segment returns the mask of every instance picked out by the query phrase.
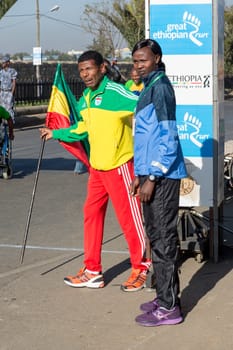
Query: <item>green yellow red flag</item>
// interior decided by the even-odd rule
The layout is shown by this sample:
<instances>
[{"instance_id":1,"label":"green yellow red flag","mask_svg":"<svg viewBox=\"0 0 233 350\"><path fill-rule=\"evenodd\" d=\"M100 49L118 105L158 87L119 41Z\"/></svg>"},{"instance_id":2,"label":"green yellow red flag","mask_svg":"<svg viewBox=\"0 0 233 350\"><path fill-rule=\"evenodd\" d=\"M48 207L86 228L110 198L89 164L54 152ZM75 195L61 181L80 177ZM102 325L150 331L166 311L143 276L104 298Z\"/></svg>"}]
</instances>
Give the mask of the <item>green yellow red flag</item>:
<instances>
[{"instance_id":1,"label":"green yellow red flag","mask_svg":"<svg viewBox=\"0 0 233 350\"><path fill-rule=\"evenodd\" d=\"M52 91L48 107L46 118L46 126L51 129L67 128L80 120L81 118L78 113L78 109L77 107L78 103L76 99L65 80L64 75L62 71L61 64L58 64L57 67L53 84ZM89 143L87 138L83 139L83 140L70 143L61 141L59 141L62 146L68 151L81 161L89 168Z\"/></svg>"}]
</instances>

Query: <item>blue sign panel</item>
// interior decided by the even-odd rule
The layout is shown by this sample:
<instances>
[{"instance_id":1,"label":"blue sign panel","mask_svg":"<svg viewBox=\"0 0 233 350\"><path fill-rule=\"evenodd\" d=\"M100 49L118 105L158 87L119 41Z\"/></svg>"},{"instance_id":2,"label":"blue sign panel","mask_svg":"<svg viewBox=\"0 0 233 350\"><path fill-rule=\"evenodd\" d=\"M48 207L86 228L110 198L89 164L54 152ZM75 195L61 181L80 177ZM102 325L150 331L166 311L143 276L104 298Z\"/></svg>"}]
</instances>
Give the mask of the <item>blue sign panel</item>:
<instances>
[{"instance_id":1,"label":"blue sign panel","mask_svg":"<svg viewBox=\"0 0 233 350\"><path fill-rule=\"evenodd\" d=\"M213 138L212 121L213 109L212 105L178 105L176 114L177 116L177 126L183 152L186 157L213 157Z\"/></svg>"},{"instance_id":2,"label":"blue sign panel","mask_svg":"<svg viewBox=\"0 0 233 350\"><path fill-rule=\"evenodd\" d=\"M159 42L163 49L163 53L167 55L194 54L212 54L212 4L201 4L197 6L197 4L176 4L174 5L151 5L150 10L150 38L151 38Z\"/></svg>"}]
</instances>

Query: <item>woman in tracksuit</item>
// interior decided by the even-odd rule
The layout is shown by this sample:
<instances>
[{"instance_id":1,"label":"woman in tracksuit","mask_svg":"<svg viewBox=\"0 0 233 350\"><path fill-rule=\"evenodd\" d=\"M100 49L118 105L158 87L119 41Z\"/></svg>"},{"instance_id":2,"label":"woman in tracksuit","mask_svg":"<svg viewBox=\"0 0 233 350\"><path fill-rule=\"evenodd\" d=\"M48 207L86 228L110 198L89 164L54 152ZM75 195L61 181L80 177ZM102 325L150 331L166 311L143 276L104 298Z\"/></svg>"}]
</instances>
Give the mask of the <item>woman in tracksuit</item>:
<instances>
[{"instance_id":1,"label":"woman in tracksuit","mask_svg":"<svg viewBox=\"0 0 233 350\"><path fill-rule=\"evenodd\" d=\"M152 301L143 304L139 307L144 313L136 317L136 323L145 326L154 326L179 323L183 320L181 313L179 299L178 254L179 247L178 242L177 223L179 204L179 195L180 179L187 176L176 125L176 102L173 88L166 74L162 58L162 49L156 41L148 39L137 43L133 49L132 53L134 66L143 80L145 87L139 98L136 111L136 117L134 143L134 161L135 177L131 186L131 195L139 195L143 208L146 232L150 240L156 284L156 298Z\"/></svg>"}]
</instances>

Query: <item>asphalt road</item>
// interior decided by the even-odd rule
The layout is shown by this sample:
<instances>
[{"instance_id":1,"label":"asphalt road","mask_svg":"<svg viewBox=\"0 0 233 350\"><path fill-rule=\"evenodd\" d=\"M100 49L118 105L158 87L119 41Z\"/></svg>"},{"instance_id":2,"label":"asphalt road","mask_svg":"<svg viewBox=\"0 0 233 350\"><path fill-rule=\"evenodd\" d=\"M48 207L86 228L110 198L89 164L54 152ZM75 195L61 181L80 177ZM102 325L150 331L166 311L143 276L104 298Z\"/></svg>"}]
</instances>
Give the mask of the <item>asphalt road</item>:
<instances>
[{"instance_id":1,"label":"asphalt road","mask_svg":"<svg viewBox=\"0 0 233 350\"><path fill-rule=\"evenodd\" d=\"M0 257L0 273L17 266L21 252L21 247L26 232L28 236L24 263L34 263L41 260L41 255L46 259L62 253L72 254L73 251L82 254L82 240L83 236L82 209L85 197L87 175L74 175L73 171L75 163L75 159L59 145L57 141L46 142L42 159L37 186L35 189L35 179L38 160L41 144L38 129L26 121L26 116L25 121L16 131L13 146L13 161L14 177L10 181L0 178L1 196L1 214L0 249L3 248ZM127 248L123 239L118 237L121 233L110 203L105 229L105 241L109 241L107 248L115 251L115 239L119 245L117 250L127 252ZM233 149L233 142L230 137L233 133L233 117L232 119L233 102L224 102L226 140L229 147ZM225 242L232 246L232 234L225 232L226 237ZM229 205L225 209L227 218L229 218ZM32 208L31 204L33 191L35 195ZM33 125L35 118L28 117ZM28 218L30 218L30 225L26 226ZM10 249L10 259L7 257ZM38 117L36 123L38 126ZM40 119L44 122L44 118Z\"/></svg>"},{"instance_id":2,"label":"asphalt road","mask_svg":"<svg viewBox=\"0 0 233 350\"><path fill-rule=\"evenodd\" d=\"M0 223L0 350L62 350L71 348L75 350L146 350L153 347L163 350L172 348L182 350L233 350L232 297L233 284L232 273L233 264L232 249L226 248L218 264L208 260L198 264L192 256L184 258L181 268L181 301L185 320L181 325L150 328L138 327L133 320L139 313L139 304L154 298L154 293L149 293L146 289L136 293L121 293L119 286L129 275L130 269L127 246L110 205L107 212L102 257L106 288L99 290L69 288L63 284L63 277L68 274L73 274L82 266L83 254L83 243L82 210L86 189L87 175L73 175L75 160L55 141L46 142L37 185L23 264L20 264L20 254L34 186L38 157L41 145L38 129L17 129L13 150L14 177L10 180L0 179ZM228 203L224 209L225 223L231 228L233 224L232 211L233 203ZM229 119L233 104L226 107ZM231 118L227 130L230 136Z\"/></svg>"},{"instance_id":3,"label":"asphalt road","mask_svg":"<svg viewBox=\"0 0 233 350\"><path fill-rule=\"evenodd\" d=\"M36 172L41 145L38 129L17 130L13 146L13 161L14 177L8 181L0 178L1 196L1 215L0 248L4 248L0 256L0 273L18 265L21 252L20 246L24 240L25 233L28 232L27 247L24 258L24 263L34 263L61 254L73 254L82 253L82 240L83 236L82 217L82 211L86 190L87 175L74 175L75 159L54 140L46 142L43 155L36 189L35 186ZM107 220L105 238L114 241L114 237L122 234L116 221L107 214L107 219L111 220L111 230ZM124 240L117 249L127 251ZM113 243L108 243L108 249L114 249ZM31 214L29 229L26 223ZM31 207L33 192L34 196L33 206ZM111 205L108 210L111 211Z\"/></svg>"}]
</instances>

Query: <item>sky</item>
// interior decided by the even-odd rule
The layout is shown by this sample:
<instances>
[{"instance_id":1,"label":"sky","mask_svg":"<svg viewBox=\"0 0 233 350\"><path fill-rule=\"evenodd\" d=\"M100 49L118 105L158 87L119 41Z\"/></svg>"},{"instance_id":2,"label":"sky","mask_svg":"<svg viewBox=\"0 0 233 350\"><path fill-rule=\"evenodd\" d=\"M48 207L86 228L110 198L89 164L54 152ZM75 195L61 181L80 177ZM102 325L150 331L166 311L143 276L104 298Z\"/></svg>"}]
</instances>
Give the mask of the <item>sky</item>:
<instances>
[{"instance_id":1,"label":"sky","mask_svg":"<svg viewBox=\"0 0 233 350\"><path fill-rule=\"evenodd\" d=\"M101 0L39 0L40 20L40 38L42 51L54 49L63 52L67 52L71 50L83 51L92 43L93 35L88 34L80 27L82 14L86 4L91 5L101 3ZM34 45L36 47L36 0L17 0L15 4L5 15L0 21L0 54L12 54L20 52L26 52L32 54ZM233 0L225 0L225 6L233 6ZM60 7L58 11L49 12L56 4ZM48 19L42 15L48 16L54 19ZM71 23L63 23L62 21Z\"/></svg>"},{"instance_id":2,"label":"sky","mask_svg":"<svg viewBox=\"0 0 233 350\"><path fill-rule=\"evenodd\" d=\"M93 36L87 33L80 27L81 23L80 19L84 10L86 4L92 5L98 3L98 0L39 0L40 20L40 39L42 51L54 49L62 52L66 52L73 49L80 51L85 50L92 42ZM32 54L34 45L36 47L36 0L17 0L15 4L0 20L0 53L5 54L13 54L17 52L25 52ZM58 11L49 12L56 4L60 7ZM44 15L54 18L50 19L43 16ZM72 24L63 23L58 21L64 21Z\"/></svg>"}]
</instances>

